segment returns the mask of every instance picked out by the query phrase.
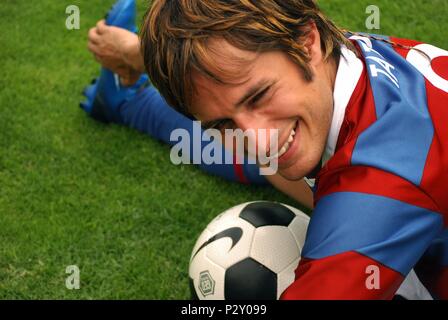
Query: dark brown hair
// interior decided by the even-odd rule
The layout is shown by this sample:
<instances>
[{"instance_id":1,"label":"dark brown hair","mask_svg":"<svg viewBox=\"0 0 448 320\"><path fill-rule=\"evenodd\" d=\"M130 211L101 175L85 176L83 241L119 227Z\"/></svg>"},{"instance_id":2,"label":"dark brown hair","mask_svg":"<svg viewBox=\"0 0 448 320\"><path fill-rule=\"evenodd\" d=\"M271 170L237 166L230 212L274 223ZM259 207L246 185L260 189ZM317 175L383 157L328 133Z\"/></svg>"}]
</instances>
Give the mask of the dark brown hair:
<instances>
[{"instance_id":1,"label":"dark brown hair","mask_svg":"<svg viewBox=\"0 0 448 320\"><path fill-rule=\"evenodd\" d=\"M320 34L322 51L325 59L338 58L341 53L340 49L342 44L352 47L341 29L337 27L322 13L314 0L154 0L144 19L141 36L142 50L145 66L153 84L170 105L182 113L188 115L194 88L191 75L194 69L220 83L226 83L225 78L215 68L208 45L212 39L222 38L237 48L261 53L276 50L280 50L288 54L303 72L305 79L311 81L313 76L308 65L309 59L304 43L309 31L310 22L314 22Z\"/></svg>"}]
</instances>

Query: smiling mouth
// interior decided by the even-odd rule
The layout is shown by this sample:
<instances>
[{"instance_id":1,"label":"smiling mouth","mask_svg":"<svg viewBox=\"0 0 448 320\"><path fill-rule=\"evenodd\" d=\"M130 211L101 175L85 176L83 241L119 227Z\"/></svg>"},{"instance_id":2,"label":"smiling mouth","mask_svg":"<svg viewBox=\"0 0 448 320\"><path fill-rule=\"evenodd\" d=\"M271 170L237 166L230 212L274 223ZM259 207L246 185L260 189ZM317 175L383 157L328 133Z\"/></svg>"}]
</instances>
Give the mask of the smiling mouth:
<instances>
[{"instance_id":1,"label":"smiling mouth","mask_svg":"<svg viewBox=\"0 0 448 320\"><path fill-rule=\"evenodd\" d=\"M299 121L297 120L293 129L291 130L287 140L280 149L279 152L269 157L270 160L279 159L279 160L286 154L287 154L293 144L295 139L296 133L298 127Z\"/></svg>"}]
</instances>

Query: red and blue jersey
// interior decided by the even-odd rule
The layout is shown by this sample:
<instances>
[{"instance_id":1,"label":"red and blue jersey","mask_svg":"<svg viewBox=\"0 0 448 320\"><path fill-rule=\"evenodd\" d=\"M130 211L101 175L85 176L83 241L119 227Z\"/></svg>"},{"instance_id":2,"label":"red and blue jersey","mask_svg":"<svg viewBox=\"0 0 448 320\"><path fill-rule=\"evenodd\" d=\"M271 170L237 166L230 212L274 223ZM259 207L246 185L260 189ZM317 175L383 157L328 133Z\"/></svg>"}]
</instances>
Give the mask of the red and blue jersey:
<instances>
[{"instance_id":1,"label":"red and blue jersey","mask_svg":"<svg viewBox=\"0 0 448 320\"><path fill-rule=\"evenodd\" d=\"M430 45L408 40L390 38L396 45L366 37L352 37L360 58L342 56L336 82L335 94L335 109L327 150L331 155L317 176L315 188L315 207L302 253L302 259L296 271L296 280L281 296L285 299L391 299L411 269L415 268L421 280L436 298L448 299L448 52Z\"/></svg>"}]
</instances>

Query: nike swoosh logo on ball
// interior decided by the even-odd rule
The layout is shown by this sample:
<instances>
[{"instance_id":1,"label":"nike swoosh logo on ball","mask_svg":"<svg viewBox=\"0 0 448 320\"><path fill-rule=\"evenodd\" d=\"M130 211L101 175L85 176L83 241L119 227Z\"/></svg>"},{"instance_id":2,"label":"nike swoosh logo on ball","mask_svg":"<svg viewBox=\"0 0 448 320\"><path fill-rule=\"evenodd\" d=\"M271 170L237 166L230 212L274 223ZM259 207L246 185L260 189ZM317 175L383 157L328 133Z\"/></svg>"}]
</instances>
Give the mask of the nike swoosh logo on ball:
<instances>
[{"instance_id":1,"label":"nike swoosh logo on ball","mask_svg":"<svg viewBox=\"0 0 448 320\"><path fill-rule=\"evenodd\" d=\"M198 253L200 253L198 252L211 243L224 238L230 238L232 241L232 245L229 251L238 243L242 236L243 232L241 228L237 227L233 227L225 230L215 235L202 244L193 256L193 259Z\"/></svg>"}]
</instances>

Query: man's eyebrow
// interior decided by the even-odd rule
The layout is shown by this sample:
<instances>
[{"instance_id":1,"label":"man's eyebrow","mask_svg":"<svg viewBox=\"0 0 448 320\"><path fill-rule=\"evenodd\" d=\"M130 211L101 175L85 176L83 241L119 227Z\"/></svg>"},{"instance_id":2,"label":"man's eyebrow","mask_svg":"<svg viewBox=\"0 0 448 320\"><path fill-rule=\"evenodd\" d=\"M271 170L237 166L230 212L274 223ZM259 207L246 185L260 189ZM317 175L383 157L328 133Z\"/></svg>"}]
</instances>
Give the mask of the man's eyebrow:
<instances>
[{"instance_id":1,"label":"man's eyebrow","mask_svg":"<svg viewBox=\"0 0 448 320\"><path fill-rule=\"evenodd\" d=\"M264 88L269 86L273 84L273 81L269 81L265 79L261 79L263 80L258 81L255 85L251 86L247 92L244 95L235 105L237 107L239 107L245 103L246 103L246 101L258 92Z\"/></svg>"}]
</instances>

